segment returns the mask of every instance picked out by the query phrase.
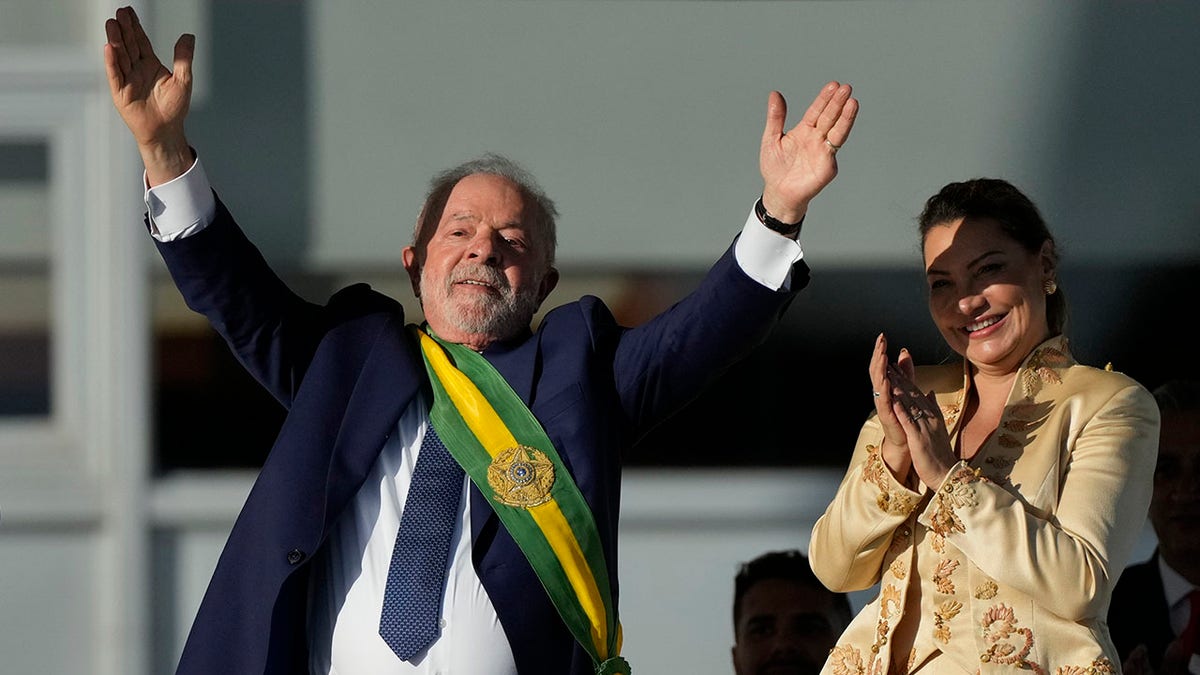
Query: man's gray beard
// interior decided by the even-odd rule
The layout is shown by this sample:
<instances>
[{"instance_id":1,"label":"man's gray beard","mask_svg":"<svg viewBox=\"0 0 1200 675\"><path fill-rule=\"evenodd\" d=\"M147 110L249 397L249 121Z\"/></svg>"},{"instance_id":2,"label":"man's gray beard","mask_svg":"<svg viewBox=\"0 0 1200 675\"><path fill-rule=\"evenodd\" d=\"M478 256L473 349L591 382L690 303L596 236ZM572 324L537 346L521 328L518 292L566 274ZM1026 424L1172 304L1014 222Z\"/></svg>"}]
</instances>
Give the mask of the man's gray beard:
<instances>
[{"instance_id":1,"label":"man's gray beard","mask_svg":"<svg viewBox=\"0 0 1200 675\"><path fill-rule=\"evenodd\" d=\"M516 335L528 328L539 306L535 289L527 289L516 293L510 292L499 297L480 298L480 302L469 308L451 303L446 314L447 318L459 329L468 333L487 335L496 339L506 339Z\"/></svg>"},{"instance_id":2,"label":"man's gray beard","mask_svg":"<svg viewBox=\"0 0 1200 675\"><path fill-rule=\"evenodd\" d=\"M469 306L458 302L454 295L453 280L461 275L454 275L444 288L439 289L437 301L445 302L444 317L458 329L466 333L484 335L501 340L513 337L528 328L540 304L537 294L537 283L517 292L513 291L506 278L498 273L489 273L490 281L501 287L499 296L476 296ZM425 281L423 277L421 286L425 287ZM476 270L476 277L481 275Z\"/></svg>"}]
</instances>

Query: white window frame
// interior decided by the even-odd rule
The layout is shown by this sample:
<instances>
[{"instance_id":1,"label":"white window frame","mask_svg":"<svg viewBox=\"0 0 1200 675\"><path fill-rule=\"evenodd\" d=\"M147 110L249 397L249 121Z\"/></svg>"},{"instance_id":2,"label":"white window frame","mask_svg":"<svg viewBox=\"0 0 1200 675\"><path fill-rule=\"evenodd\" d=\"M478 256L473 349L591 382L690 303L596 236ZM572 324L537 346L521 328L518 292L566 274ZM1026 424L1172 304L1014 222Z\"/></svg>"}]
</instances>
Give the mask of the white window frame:
<instances>
[{"instance_id":1,"label":"white window frame","mask_svg":"<svg viewBox=\"0 0 1200 675\"><path fill-rule=\"evenodd\" d=\"M148 284L146 235L138 225L142 209L135 149L112 106L103 72L100 37L92 49L0 47L0 142L45 142L48 150L47 196L50 237L48 256L50 387L51 410L48 416L0 418L0 537L7 532L41 533L90 543L88 598L80 606L93 608L86 620L91 636L88 660L98 675L141 675L148 672L149 528L145 505L149 478L148 333L146 290ZM80 9L96 19L103 12L98 4L85 3Z\"/></svg>"}]
</instances>

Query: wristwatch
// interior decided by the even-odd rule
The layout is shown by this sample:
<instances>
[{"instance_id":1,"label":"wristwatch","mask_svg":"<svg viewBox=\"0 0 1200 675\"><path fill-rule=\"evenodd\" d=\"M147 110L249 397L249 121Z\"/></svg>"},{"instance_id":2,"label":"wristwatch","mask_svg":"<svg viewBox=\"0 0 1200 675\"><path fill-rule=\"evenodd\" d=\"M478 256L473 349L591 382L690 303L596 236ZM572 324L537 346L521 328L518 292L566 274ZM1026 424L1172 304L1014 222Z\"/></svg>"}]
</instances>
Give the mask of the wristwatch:
<instances>
[{"instance_id":1,"label":"wristwatch","mask_svg":"<svg viewBox=\"0 0 1200 675\"><path fill-rule=\"evenodd\" d=\"M803 216L800 221L795 223L785 223L771 216L767 211L760 196L755 205L755 214L762 224L773 231L785 236L794 238L799 232L803 223Z\"/></svg>"}]
</instances>

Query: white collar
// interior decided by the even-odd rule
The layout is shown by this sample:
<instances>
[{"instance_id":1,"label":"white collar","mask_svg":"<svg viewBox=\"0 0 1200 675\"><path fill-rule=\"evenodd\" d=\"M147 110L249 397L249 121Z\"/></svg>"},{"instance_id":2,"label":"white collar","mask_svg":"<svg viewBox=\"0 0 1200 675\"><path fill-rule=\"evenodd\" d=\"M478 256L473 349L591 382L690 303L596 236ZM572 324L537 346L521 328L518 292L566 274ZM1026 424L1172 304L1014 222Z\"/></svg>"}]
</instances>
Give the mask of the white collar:
<instances>
[{"instance_id":1,"label":"white collar","mask_svg":"<svg viewBox=\"0 0 1200 675\"><path fill-rule=\"evenodd\" d=\"M1167 565L1160 554L1157 558L1157 562L1163 584L1164 594L1168 608L1172 608L1187 597L1191 591L1197 589L1179 573Z\"/></svg>"}]
</instances>

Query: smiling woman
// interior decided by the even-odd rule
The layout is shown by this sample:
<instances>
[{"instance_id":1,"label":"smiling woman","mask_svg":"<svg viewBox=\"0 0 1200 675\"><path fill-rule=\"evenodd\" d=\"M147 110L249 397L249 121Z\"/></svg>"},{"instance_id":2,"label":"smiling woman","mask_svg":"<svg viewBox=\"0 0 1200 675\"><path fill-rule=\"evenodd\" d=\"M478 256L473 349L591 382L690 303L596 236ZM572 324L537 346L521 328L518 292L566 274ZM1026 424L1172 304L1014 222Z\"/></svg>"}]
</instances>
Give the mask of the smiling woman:
<instances>
[{"instance_id":1,"label":"smiling woman","mask_svg":"<svg viewBox=\"0 0 1200 675\"><path fill-rule=\"evenodd\" d=\"M957 673L1015 666L1043 673L1082 669L1114 673L1118 662L1105 622L1113 582L1133 552L1148 510L1160 417L1149 391L1125 375L1076 363L1065 335L1066 304L1056 279L1058 256L1055 241L1035 205L1011 183L993 178L950 183L928 200L919 219L931 317L949 347L962 358L958 363L917 367L906 348L892 362L884 334L877 337L869 368L875 411L861 429L851 464L831 504L814 527L809 548L813 569L830 589L846 592L881 585L878 597L861 611L830 653L824 673L860 669Z\"/></svg>"}]
</instances>

